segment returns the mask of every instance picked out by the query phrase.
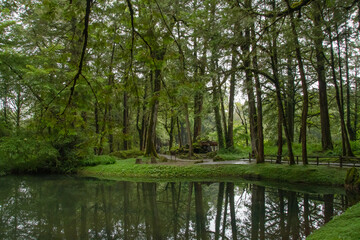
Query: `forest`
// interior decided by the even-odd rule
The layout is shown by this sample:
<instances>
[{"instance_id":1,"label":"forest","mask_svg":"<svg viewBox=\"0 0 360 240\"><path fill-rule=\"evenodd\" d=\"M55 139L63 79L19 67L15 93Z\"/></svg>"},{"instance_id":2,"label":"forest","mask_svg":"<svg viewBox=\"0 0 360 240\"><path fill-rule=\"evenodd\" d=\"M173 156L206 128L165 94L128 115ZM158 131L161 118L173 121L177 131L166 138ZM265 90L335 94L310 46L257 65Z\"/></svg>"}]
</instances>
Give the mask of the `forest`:
<instances>
[{"instance_id":1,"label":"forest","mask_svg":"<svg viewBox=\"0 0 360 240\"><path fill-rule=\"evenodd\" d=\"M158 153L183 150L190 159L201 141L216 141L220 152L251 152L261 164L270 151L279 161L283 155L294 165L297 152L303 164L307 164L309 154L315 153L336 156L353 156L360 153L359 131L360 13L360 1L356 0L267 0L263 1L235 0L130 0L116 1L94 0L14 0L0 2L0 174L8 172L70 172L84 160L123 151L141 151L146 156L158 157Z\"/></svg>"}]
</instances>

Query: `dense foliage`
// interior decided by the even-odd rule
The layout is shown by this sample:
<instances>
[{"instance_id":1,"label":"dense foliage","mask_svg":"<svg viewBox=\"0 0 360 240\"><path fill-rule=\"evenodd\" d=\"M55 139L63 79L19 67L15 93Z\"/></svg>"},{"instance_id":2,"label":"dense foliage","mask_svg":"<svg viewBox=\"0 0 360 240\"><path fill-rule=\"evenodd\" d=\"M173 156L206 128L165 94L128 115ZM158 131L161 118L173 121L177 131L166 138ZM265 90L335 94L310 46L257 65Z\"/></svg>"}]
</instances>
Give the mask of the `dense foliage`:
<instances>
[{"instance_id":1,"label":"dense foliage","mask_svg":"<svg viewBox=\"0 0 360 240\"><path fill-rule=\"evenodd\" d=\"M359 147L356 142L358 135L359 54L360 4L357 0L250 1L180 0L99 1L61 0L18 0L0 2L0 155L0 167L6 171L55 171L68 172L97 155L113 153L114 156L127 154L118 151L138 149L148 155L157 155L157 152L186 147L190 155L202 139L217 141L221 150L249 147L259 163L264 161L264 146L278 156L287 154L292 164L294 159L293 145L300 146L303 162L307 164L308 144L320 151L352 156Z\"/></svg>"}]
</instances>

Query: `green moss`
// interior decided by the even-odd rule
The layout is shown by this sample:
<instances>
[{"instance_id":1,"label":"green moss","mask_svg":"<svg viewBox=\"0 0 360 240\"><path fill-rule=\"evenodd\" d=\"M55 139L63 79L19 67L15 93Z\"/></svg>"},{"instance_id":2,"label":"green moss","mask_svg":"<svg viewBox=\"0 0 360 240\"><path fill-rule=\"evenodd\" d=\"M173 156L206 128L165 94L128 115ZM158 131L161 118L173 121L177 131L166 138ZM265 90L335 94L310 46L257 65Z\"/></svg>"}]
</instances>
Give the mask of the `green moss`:
<instances>
[{"instance_id":1,"label":"green moss","mask_svg":"<svg viewBox=\"0 0 360 240\"><path fill-rule=\"evenodd\" d=\"M307 239L308 240L347 240L360 239L360 202L358 204L350 208L343 214L339 216L335 217L328 223L319 229L313 232Z\"/></svg>"},{"instance_id":2,"label":"green moss","mask_svg":"<svg viewBox=\"0 0 360 240\"><path fill-rule=\"evenodd\" d=\"M292 183L303 183L317 185L331 185L342 186L346 175L347 170L322 166L296 166L269 164L229 165L198 165L180 166L158 165L143 164L141 165L135 164L135 159L127 159L119 161L112 165L102 165L91 167L86 167L79 170L80 175L92 176L113 177L125 178L129 177L144 178L158 178L167 179L190 178L195 178L199 179L204 178L243 178L260 180L271 180Z\"/></svg>"}]
</instances>

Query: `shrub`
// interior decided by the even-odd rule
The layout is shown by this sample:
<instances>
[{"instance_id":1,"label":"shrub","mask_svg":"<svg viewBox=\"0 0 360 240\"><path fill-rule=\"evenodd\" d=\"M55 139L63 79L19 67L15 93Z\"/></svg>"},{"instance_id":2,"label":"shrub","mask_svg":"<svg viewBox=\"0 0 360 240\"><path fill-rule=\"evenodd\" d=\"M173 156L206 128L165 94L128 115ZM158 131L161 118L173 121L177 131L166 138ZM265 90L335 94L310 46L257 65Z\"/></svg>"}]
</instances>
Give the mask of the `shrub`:
<instances>
[{"instance_id":1,"label":"shrub","mask_svg":"<svg viewBox=\"0 0 360 240\"><path fill-rule=\"evenodd\" d=\"M4 172L17 172L17 173L42 171L50 166L53 162L56 166L56 161L59 155L58 151L48 142L42 140L35 137L13 136L14 137L5 137L1 138L0 143L0 169L3 169Z\"/></svg>"},{"instance_id":2,"label":"shrub","mask_svg":"<svg viewBox=\"0 0 360 240\"><path fill-rule=\"evenodd\" d=\"M90 157L81 161L80 160L80 165L83 166L88 166L105 165L113 164L116 162L116 158L112 156L106 155L96 155L91 157Z\"/></svg>"},{"instance_id":3,"label":"shrub","mask_svg":"<svg viewBox=\"0 0 360 240\"><path fill-rule=\"evenodd\" d=\"M217 162L218 161L226 161L220 156L218 155L214 157L213 160L213 161Z\"/></svg>"},{"instance_id":4,"label":"shrub","mask_svg":"<svg viewBox=\"0 0 360 240\"><path fill-rule=\"evenodd\" d=\"M139 156L142 156L144 153L142 151L133 149L131 150L126 150L113 152L108 155L113 156L114 156L121 159L135 158Z\"/></svg>"}]
</instances>

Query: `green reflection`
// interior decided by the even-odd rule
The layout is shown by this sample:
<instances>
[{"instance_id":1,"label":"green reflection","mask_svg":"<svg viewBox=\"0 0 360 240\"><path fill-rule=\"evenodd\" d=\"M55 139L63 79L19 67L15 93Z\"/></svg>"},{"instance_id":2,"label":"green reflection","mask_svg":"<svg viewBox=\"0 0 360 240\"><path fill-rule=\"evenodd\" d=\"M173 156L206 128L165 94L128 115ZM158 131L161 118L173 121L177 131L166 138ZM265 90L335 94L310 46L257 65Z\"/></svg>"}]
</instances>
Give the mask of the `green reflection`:
<instances>
[{"instance_id":1,"label":"green reflection","mask_svg":"<svg viewBox=\"0 0 360 240\"><path fill-rule=\"evenodd\" d=\"M178 182L164 183L113 181L57 176L34 177L30 176L9 176L0 178L0 239L202 239L303 239L315 229L331 219L334 214L339 214L347 208L347 196L337 194L303 193L247 183L225 182L216 183L210 182Z\"/></svg>"}]
</instances>

